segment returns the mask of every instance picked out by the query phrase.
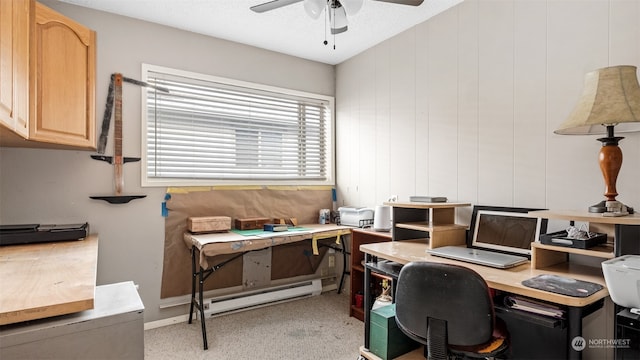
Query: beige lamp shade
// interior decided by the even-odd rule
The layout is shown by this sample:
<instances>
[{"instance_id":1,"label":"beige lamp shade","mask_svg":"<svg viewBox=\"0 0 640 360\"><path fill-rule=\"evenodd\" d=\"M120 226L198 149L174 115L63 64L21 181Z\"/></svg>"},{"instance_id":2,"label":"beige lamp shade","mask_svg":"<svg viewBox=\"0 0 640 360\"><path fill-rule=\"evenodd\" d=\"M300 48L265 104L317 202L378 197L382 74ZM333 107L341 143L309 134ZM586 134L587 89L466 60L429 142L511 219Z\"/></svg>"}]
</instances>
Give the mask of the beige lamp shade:
<instances>
[{"instance_id":1,"label":"beige lamp shade","mask_svg":"<svg viewBox=\"0 0 640 360\"><path fill-rule=\"evenodd\" d=\"M568 118L554 133L565 135L607 134L606 125L615 125L615 133L640 131L640 86L638 82L636 66L623 65L604 68L593 71L586 74L583 92L575 108Z\"/></svg>"}]
</instances>

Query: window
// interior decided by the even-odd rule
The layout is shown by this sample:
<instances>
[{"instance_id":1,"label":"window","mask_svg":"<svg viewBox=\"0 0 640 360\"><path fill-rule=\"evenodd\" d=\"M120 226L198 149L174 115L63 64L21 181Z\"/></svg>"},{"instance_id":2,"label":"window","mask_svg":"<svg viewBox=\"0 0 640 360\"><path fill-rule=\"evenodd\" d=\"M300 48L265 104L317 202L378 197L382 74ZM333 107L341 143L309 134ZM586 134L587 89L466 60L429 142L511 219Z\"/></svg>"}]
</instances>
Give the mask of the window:
<instances>
[{"instance_id":1,"label":"window","mask_svg":"<svg viewBox=\"0 0 640 360\"><path fill-rule=\"evenodd\" d=\"M168 89L168 93L147 87L143 99L143 185L179 186L229 184L334 185L333 108L334 99L330 97L159 67L145 64L142 69L145 82Z\"/></svg>"}]
</instances>

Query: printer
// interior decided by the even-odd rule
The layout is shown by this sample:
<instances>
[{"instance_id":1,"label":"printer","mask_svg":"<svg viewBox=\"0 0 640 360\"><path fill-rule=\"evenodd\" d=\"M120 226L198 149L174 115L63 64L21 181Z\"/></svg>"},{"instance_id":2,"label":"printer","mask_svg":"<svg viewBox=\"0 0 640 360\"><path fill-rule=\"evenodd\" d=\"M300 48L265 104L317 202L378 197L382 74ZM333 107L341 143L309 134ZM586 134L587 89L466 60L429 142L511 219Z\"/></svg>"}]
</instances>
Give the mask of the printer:
<instances>
[{"instance_id":1,"label":"printer","mask_svg":"<svg viewBox=\"0 0 640 360\"><path fill-rule=\"evenodd\" d=\"M606 284L613 302L619 305L630 309L631 313L640 314L640 255L625 255L601 262Z\"/></svg>"},{"instance_id":2,"label":"printer","mask_svg":"<svg viewBox=\"0 0 640 360\"><path fill-rule=\"evenodd\" d=\"M357 227L361 228L366 227L373 225L374 219L374 210L370 208L358 207L340 207L338 209L340 217L340 224L343 225Z\"/></svg>"}]
</instances>

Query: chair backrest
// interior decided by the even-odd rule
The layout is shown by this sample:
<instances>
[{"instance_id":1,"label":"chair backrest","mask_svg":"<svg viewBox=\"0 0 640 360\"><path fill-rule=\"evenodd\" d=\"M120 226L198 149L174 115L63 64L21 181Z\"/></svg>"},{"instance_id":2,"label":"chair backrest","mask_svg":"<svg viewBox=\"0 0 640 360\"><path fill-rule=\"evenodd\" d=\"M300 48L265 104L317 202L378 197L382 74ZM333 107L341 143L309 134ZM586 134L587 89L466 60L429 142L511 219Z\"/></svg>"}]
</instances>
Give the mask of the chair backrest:
<instances>
[{"instance_id":1,"label":"chair backrest","mask_svg":"<svg viewBox=\"0 0 640 360\"><path fill-rule=\"evenodd\" d=\"M426 262L411 262L402 267L396 286L396 321L400 329L410 337L423 344L427 344L427 319L435 319L446 321L448 344L456 346L472 346L482 344L491 340L494 326L494 313L493 302L487 285L483 278L473 270L460 266Z\"/></svg>"}]
</instances>

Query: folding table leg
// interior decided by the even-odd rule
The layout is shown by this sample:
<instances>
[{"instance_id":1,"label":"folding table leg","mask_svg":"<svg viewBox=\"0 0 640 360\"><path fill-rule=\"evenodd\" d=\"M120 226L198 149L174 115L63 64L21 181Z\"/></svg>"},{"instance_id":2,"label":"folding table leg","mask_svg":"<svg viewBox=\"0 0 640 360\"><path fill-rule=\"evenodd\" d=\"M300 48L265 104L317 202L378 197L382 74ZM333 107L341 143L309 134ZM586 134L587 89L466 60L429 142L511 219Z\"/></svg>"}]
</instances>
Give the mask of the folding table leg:
<instances>
[{"instance_id":1,"label":"folding table leg","mask_svg":"<svg viewBox=\"0 0 640 360\"><path fill-rule=\"evenodd\" d=\"M338 289L337 290L337 294L340 294L344 283L345 277L345 275L350 275L350 271L346 270L348 269L347 264L347 253L345 241L343 236L340 242L342 247L343 267L341 278Z\"/></svg>"},{"instance_id":2,"label":"folding table leg","mask_svg":"<svg viewBox=\"0 0 640 360\"><path fill-rule=\"evenodd\" d=\"M196 278L197 274L196 271L195 246L191 248L192 267L191 265L192 271L192 277L191 298L189 314L188 323L191 324L192 322L194 307L195 298L196 284Z\"/></svg>"},{"instance_id":3,"label":"folding table leg","mask_svg":"<svg viewBox=\"0 0 640 360\"><path fill-rule=\"evenodd\" d=\"M199 306L201 323L204 348L204 350L208 350L208 344L206 332L205 316L204 312L203 297L203 290L204 278L202 268L199 272Z\"/></svg>"}]
</instances>

